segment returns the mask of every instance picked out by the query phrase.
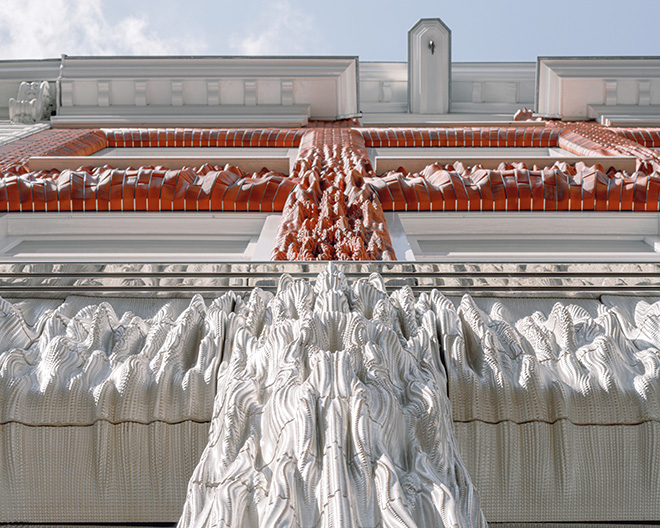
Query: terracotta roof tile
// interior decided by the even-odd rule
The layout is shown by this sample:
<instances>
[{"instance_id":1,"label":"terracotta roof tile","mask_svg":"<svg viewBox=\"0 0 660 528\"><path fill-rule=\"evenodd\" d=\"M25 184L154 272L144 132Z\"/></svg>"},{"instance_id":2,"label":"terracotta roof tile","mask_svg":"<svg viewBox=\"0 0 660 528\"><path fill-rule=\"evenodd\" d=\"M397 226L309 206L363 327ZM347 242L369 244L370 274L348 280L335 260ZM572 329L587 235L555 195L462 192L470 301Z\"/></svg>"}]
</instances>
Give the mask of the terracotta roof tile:
<instances>
[{"instance_id":1,"label":"terracotta roof tile","mask_svg":"<svg viewBox=\"0 0 660 528\"><path fill-rule=\"evenodd\" d=\"M547 123L551 128L561 129L561 134L559 140L559 146L575 154L583 156L633 156L643 160L653 159L660 160L657 152L651 150L647 146L636 141L633 133L630 138L626 133L618 133L613 129L592 122L558 123Z\"/></svg>"},{"instance_id":2,"label":"terracotta roof tile","mask_svg":"<svg viewBox=\"0 0 660 528\"><path fill-rule=\"evenodd\" d=\"M29 172L25 164L31 156L57 155L67 155L84 156L92 154L105 147L106 143L105 135L98 130L91 129L77 129L75 130L46 130L7 144L0 147L0 173L5 174L9 173L16 174Z\"/></svg>"},{"instance_id":3,"label":"terracotta roof tile","mask_svg":"<svg viewBox=\"0 0 660 528\"><path fill-rule=\"evenodd\" d=\"M615 133L620 136L640 144L646 147L656 148L660 147L660 128L631 128L627 129L619 129L615 130Z\"/></svg>"},{"instance_id":4,"label":"terracotta roof tile","mask_svg":"<svg viewBox=\"0 0 660 528\"><path fill-rule=\"evenodd\" d=\"M305 128L359 128L361 125L359 119L355 118L347 118L349 119L329 120L309 120Z\"/></svg>"}]
</instances>

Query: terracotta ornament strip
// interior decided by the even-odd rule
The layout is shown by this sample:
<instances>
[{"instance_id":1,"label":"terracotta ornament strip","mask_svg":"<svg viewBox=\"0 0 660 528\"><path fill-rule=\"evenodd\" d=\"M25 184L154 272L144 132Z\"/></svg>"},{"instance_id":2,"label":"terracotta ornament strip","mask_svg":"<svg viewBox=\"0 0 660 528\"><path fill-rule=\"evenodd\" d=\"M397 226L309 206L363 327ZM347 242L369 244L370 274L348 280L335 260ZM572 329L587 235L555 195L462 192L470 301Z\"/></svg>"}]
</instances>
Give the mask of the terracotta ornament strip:
<instances>
[{"instance_id":1,"label":"terracotta ornament strip","mask_svg":"<svg viewBox=\"0 0 660 528\"><path fill-rule=\"evenodd\" d=\"M557 147L560 131L552 128L528 127L484 127L472 128L459 128L368 128L358 130L364 139L365 147L504 147Z\"/></svg>"},{"instance_id":2,"label":"terracotta ornament strip","mask_svg":"<svg viewBox=\"0 0 660 528\"><path fill-rule=\"evenodd\" d=\"M92 129L57 130L49 129L15 141L0 147L0 171L2 175L13 174L23 174L28 172L26 161L33 156L59 155L84 156L90 155L106 147L106 136L100 130Z\"/></svg>"},{"instance_id":3,"label":"terracotta ornament strip","mask_svg":"<svg viewBox=\"0 0 660 528\"><path fill-rule=\"evenodd\" d=\"M150 147L154 148L163 147L269 147L292 148L297 147L305 131L301 129L102 129L107 138L108 146L115 148Z\"/></svg>"},{"instance_id":4,"label":"terracotta ornament strip","mask_svg":"<svg viewBox=\"0 0 660 528\"><path fill-rule=\"evenodd\" d=\"M658 154L644 145L637 142L633 139L616 133L608 127L592 122L579 122L575 123L557 123L550 125L563 130L559 139L559 147L581 156L633 156L641 160L659 159Z\"/></svg>"},{"instance_id":5,"label":"terracotta ornament strip","mask_svg":"<svg viewBox=\"0 0 660 528\"><path fill-rule=\"evenodd\" d=\"M660 130L612 129L593 123L547 123L545 127L411 128L369 129L353 128L353 119L334 123L311 123L308 129L159 129L49 130L1 147L0 211L222 211L283 212L283 216L272 258L276 260L387 260L395 258L382 211L660 211L660 155L648 147L660 140ZM257 173L248 173L234 166L205 166L172 170L158 166L123 169L82 167L78 170L54 170L29 173L25 161L33 155L89 155L105 147L300 147L291 178L265 169ZM546 168L528 167L521 163L502 163L496 171L477 166L431 164L419 173L407 173L401 170L375 176L366 147L398 147L543 147L560 146L578 155L631 156L638 158L637 171L631 174L595 165L557 163Z\"/></svg>"},{"instance_id":6,"label":"terracotta ornament strip","mask_svg":"<svg viewBox=\"0 0 660 528\"><path fill-rule=\"evenodd\" d=\"M205 165L201 167L176 170L149 167L121 170L108 167L58 171L42 171L25 174L4 176L0 181L0 211L231 211L276 212L282 211L286 199L296 184L296 180L278 173L266 172L247 174L237 167L229 166L221 167Z\"/></svg>"},{"instance_id":7,"label":"terracotta ornament strip","mask_svg":"<svg viewBox=\"0 0 660 528\"><path fill-rule=\"evenodd\" d=\"M636 142L646 147L660 148L660 128L631 128L629 129L619 129L615 130L615 133L623 137Z\"/></svg>"},{"instance_id":8,"label":"terracotta ornament strip","mask_svg":"<svg viewBox=\"0 0 660 528\"><path fill-rule=\"evenodd\" d=\"M336 128L312 129L303 136L294 173L301 181L286 201L272 260L394 260L395 256L378 196L365 182L365 178L374 174L361 136L356 130Z\"/></svg>"},{"instance_id":9,"label":"terracotta ornament strip","mask_svg":"<svg viewBox=\"0 0 660 528\"><path fill-rule=\"evenodd\" d=\"M467 167L460 163L445 166L437 164L428 166L420 174L390 172L380 177L367 178L366 182L376 191L384 210L391 211L660 211L660 173L657 169L649 173L640 171L630 174L612 169L605 171L600 165L590 166L580 163L573 165L558 162L551 167L531 170L521 163L503 164L496 170L483 169L479 166Z\"/></svg>"}]
</instances>

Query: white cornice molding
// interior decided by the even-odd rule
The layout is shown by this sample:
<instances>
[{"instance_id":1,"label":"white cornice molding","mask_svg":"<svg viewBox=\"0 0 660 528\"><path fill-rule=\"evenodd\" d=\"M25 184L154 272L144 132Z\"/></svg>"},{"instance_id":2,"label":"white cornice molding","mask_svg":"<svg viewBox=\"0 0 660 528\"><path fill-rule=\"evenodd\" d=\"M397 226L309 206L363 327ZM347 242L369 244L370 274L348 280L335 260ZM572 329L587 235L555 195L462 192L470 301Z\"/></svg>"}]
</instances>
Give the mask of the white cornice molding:
<instances>
[{"instance_id":1,"label":"white cornice molding","mask_svg":"<svg viewBox=\"0 0 660 528\"><path fill-rule=\"evenodd\" d=\"M588 116L597 120L602 124L609 126L618 126L622 127L635 126L660 126L660 105L618 105L614 106L602 105L589 105L588 110Z\"/></svg>"},{"instance_id":2,"label":"white cornice molding","mask_svg":"<svg viewBox=\"0 0 660 528\"><path fill-rule=\"evenodd\" d=\"M358 115L358 63L355 57L286 58L280 57L65 57L62 62L58 84L58 112L52 123L56 126L83 126L100 117L105 125L187 125L298 126L306 123L308 119L341 119Z\"/></svg>"},{"instance_id":3,"label":"white cornice molding","mask_svg":"<svg viewBox=\"0 0 660 528\"><path fill-rule=\"evenodd\" d=\"M271 78L290 77L298 78L321 77L335 77L344 73L352 66L357 64L357 57L190 57L85 57L63 56L61 74L65 78L87 78L108 77L113 79L123 77L166 78L227 77L267 77Z\"/></svg>"},{"instance_id":4,"label":"white cornice molding","mask_svg":"<svg viewBox=\"0 0 660 528\"><path fill-rule=\"evenodd\" d=\"M366 62L360 61L359 65L360 71L360 82L369 81L385 81L408 82L408 67L406 62Z\"/></svg>"},{"instance_id":5,"label":"white cornice molding","mask_svg":"<svg viewBox=\"0 0 660 528\"><path fill-rule=\"evenodd\" d=\"M593 108L599 106L608 106L613 114L618 114L617 107L639 106L642 110L640 114L644 114L644 108L655 105L660 105L660 57L611 57L589 58L559 57L539 57L537 64L537 83L536 106L538 113L546 117L566 119L586 119L595 117ZM628 114L628 110L623 111Z\"/></svg>"},{"instance_id":6,"label":"white cornice molding","mask_svg":"<svg viewBox=\"0 0 660 528\"><path fill-rule=\"evenodd\" d=\"M575 212L547 211L542 214L532 211L500 212L472 211L468 212L398 212L399 217L411 246L415 249L416 260L487 262L550 262L559 258L564 262L658 262L660 258L658 244L658 213L620 212L616 213L584 211Z\"/></svg>"},{"instance_id":7,"label":"white cornice molding","mask_svg":"<svg viewBox=\"0 0 660 528\"><path fill-rule=\"evenodd\" d=\"M253 127L259 126L294 127L306 125L310 116L310 105L294 105L290 106L270 105L260 105L246 106L242 105L194 106L168 106L164 105L118 106L73 106L51 118L51 122L54 127L63 128L83 126L104 127L128 127L132 126L155 127L182 126L226 127L230 126Z\"/></svg>"},{"instance_id":8,"label":"white cornice molding","mask_svg":"<svg viewBox=\"0 0 660 528\"><path fill-rule=\"evenodd\" d=\"M58 57L57 59L25 60L0 60L0 82L8 80L21 81L51 80L54 81L58 75L61 61Z\"/></svg>"},{"instance_id":9,"label":"white cornice molding","mask_svg":"<svg viewBox=\"0 0 660 528\"><path fill-rule=\"evenodd\" d=\"M8 99L16 97L21 81L54 81L60 75L57 94L53 82L50 94L58 100L58 115L52 119L55 126L95 126L99 117L105 126L185 126L300 126L310 119L336 119L356 116L360 111L364 113L365 123L434 123L445 120L442 112L408 112L409 64L402 62L359 62L355 57L65 57L61 59L0 61L0 119L8 117ZM597 119L604 124L632 126L654 126L658 124L660 101L660 57L606 57L596 58L540 57L536 65L536 84L532 63L455 63L451 65L451 89L450 114L482 115L479 120L508 120L508 115L523 107L531 107L535 100L538 113L546 117L566 119Z\"/></svg>"}]
</instances>

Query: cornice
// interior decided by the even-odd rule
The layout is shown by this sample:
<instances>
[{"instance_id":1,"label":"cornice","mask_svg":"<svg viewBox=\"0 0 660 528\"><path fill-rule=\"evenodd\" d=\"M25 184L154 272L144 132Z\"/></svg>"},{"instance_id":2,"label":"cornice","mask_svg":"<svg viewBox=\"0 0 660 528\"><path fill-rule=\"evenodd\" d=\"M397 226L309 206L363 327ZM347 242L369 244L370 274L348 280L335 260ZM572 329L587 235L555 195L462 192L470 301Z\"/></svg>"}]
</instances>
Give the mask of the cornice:
<instances>
[{"instance_id":1,"label":"cornice","mask_svg":"<svg viewBox=\"0 0 660 528\"><path fill-rule=\"evenodd\" d=\"M340 75L348 69L357 65L358 57L75 57L63 56L62 62L61 76L67 78L124 77L144 77L148 78L159 77L181 77L190 78L214 76L231 77L253 76L258 77L332 77Z\"/></svg>"},{"instance_id":2,"label":"cornice","mask_svg":"<svg viewBox=\"0 0 660 528\"><path fill-rule=\"evenodd\" d=\"M63 56L58 81L58 100L57 115L52 121L54 126L271 126L300 126L307 123L308 118L331 120L355 117L358 112L358 61L355 57L71 57Z\"/></svg>"},{"instance_id":3,"label":"cornice","mask_svg":"<svg viewBox=\"0 0 660 528\"><path fill-rule=\"evenodd\" d=\"M94 127L177 127L181 126L194 127L229 127L233 126L248 127L266 126L279 127L296 127L306 125L310 116L310 105L294 105L290 106L270 105L247 106L241 105L204 106L200 105L190 105L178 107L161 105L143 106L118 106L98 107L89 105L68 108L51 118L52 126L60 128L85 126Z\"/></svg>"},{"instance_id":4,"label":"cornice","mask_svg":"<svg viewBox=\"0 0 660 528\"><path fill-rule=\"evenodd\" d=\"M660 57L539 57L537 63L537 82L536 105L538 113L546 117L573 120L587 119L595 117L593 107L606 106L612 110L608 113L633 115L628 109L615 110L619 106L626 107L635 106L640 107L640 114L645 114L645 108L660 104Z\"/></svg>"}]
</instances>

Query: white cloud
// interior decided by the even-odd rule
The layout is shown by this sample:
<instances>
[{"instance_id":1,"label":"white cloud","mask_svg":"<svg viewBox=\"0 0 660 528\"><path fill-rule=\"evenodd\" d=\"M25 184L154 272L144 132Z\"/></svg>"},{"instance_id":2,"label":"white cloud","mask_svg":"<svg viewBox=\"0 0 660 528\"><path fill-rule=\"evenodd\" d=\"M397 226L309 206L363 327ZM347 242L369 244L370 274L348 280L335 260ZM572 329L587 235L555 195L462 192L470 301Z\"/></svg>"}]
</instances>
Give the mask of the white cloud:
<instances>
[{"instance_id":1,"label":"white cloud","mask_svg":"<svg viewBox=\"0 0 660 528\"><path fill-rule=\"evenodd\" d=\"M145 16L127 16L115 23L110 23L104 13L104 0L3 0L0 21L0 59L58 57L62 54L75 55L142 55L198 53L203 47L198 40L190 38L163 38L152 28Z\"/></svg>"},{"instance_id":2,"label":"white cloud","mask_svg":"<svg viewBox=\"0 0 660 528\"><path fill-rule=\"evenodd\" d=\"M230 45L234 53L242 55L296 55L300 54L309 55L318 53L318 38L314 30L315 25L312 17L306 13L292 6L288 0L282 0L275 2L266 2L267 5L261 15L253 20L250 31L241 32L240 36L235 34L230 40Z\"/></svg>"}]
</instances>

